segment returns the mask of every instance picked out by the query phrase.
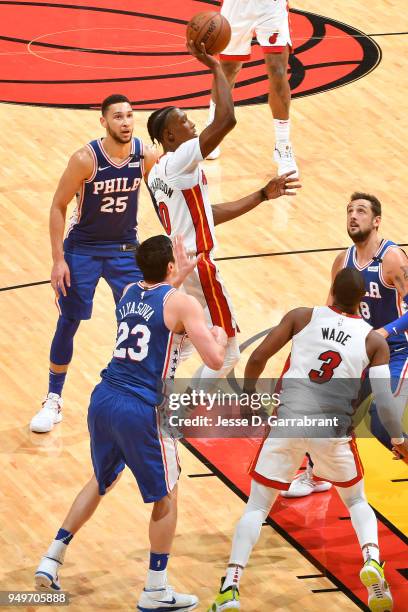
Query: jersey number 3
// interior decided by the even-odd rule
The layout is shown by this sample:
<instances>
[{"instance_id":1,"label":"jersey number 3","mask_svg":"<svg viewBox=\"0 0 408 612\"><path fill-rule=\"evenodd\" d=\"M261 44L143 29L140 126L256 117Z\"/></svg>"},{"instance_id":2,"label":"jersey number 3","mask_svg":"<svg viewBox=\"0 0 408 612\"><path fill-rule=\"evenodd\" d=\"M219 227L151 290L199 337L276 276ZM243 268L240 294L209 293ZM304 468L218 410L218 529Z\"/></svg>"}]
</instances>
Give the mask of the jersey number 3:
<instances>
[{"instance_id":1,"label":"jersey number 3","mask_svg":"<svg viewBox=\"0 0 408 612\"><path fill-rule=\"evenodd\" d=\"M342 358L340 354L335 351L330 350L323 352L319 355L318 359L323 362L319 370L311 369L308 375L310 380L313 382L320 384L327 382L332 378L334 374L334 370L341 364Z\"/></svg>"},{"instance_id":2,"label":"jersey number 3","mask_svg":"<svg viewBox=\"0 0 408 612\"><path fill-rule=\"evenodd\" d=\"M121 322L118 328L117 340L115 349L113 353L113 356L119 359L125 359L128 357L133 361L141 361L146 358L148 351L148 344L150 339L151 333L147 326L139 323L130 330L129 325L125 322ZM121 344L128 339L129 335L133 336L137 336L134 347L123 347L119 348Z\"/></svg>"}]
</instances>

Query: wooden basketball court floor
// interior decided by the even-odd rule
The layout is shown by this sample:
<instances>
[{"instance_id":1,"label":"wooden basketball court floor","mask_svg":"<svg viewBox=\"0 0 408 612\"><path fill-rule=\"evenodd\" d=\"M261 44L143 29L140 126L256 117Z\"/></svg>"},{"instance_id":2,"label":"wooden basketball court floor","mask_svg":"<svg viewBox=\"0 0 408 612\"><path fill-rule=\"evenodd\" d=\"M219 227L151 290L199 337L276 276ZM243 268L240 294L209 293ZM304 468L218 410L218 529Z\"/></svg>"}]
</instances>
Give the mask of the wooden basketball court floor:
<instances>
[{"instance_id":1,"label":"wooden basketball court floor","mask_svg":"<svg viewBox=\"0 0 408 612\"><path fill-rule=\"evenodd\" d=\"M102 134L97 111L1 104L0 183L1 314L0 325L2 394L0 429L0 556L0 590L32 590L35 567L56 532L75 495L92 473L86 419L88 399L102 367L109 361L115 335L113 302L107 286L101 282L95 298L93 318L82 324L75 340L75 352L64 392L64 421L46 436L29 433L28 423L39 407L47 385L49 346L57 316L48 282L51 263L47 225L48 210L56 184L69 155L82 144ZM407 244L406 164L407 154L407 26L403 0L334 1L323 7L317 0L304 0L295 7L339 20L373 36L382 51L382 62L368 75L343 87L292 101L293 142L302 174L303 190L298 196L264 204L246 217L217 228L221 272L233 298L241 330L241 344L271 326L292 306L323 304L328 292L331 263L338 249L350 244L345 227L345 206L350 193L358 189L375 193L383 203L382 234L398 243ZM279 610L364 610L366 597L356 578L360 564L360 553L345 510L334 491L298 500L278 500L242 579L242 609L248 612ZM204 611L217 587L228 557L234 525L242 512L249 485L246 469L256 442L190 440L181 446L182 467L179 524L170 566L170 581L176 588L197 593ZM143 585L148 551L147 524L150 508L141 503L131 475L127 473L70 545L61 577L64 589L70 592L72 612L96 610L122 611L132 609ZM363 439L358 443L366 472L366 496L379 515L380 543L399 612L406 610L408 566L403 534L407 527L407 469L375 440ZM225 142L220 160L205 164L214 203L234 199L263 185L276 168L270 159L273 139L269 108L265 104L237 108L238 126ZM145 188L141 188L140 231L142 239L161 231ZM146 126L147 112L136 113L136 133L147 140ZM285 350L269 364L266 375L278 375L285 356ZM180 376L190 376L198 362L195 357L181 367ZM237 372L240 376L254 342L244 350ZM205 123L206 110L190 112L200 127Z\"/></svg>"}]
</instances>

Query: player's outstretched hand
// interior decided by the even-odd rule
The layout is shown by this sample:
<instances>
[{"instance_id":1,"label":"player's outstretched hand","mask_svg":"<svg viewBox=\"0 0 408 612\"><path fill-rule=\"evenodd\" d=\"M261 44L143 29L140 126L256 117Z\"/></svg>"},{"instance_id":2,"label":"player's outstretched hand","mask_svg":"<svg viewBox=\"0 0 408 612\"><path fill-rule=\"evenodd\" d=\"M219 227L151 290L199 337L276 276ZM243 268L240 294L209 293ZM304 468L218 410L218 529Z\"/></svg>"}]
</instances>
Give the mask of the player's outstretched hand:
<instances>
[{"instance_id":1,"label":"player's outstretched hand","mask_svg":"<svg viewBox=\"0 0 408 612\"><path fill-rule=\"evenodd\" d=\"M406 438L402 444L394 444L392 448L392 450L395 456L395 459L401 459L406 463L408 463L408 439Z\"/></svg>"},{"instance_id":2,"label":"player's outstretched hand","mask_svg":"<svg viewBox=\"0 0 408 612\"><path fill-rule=\"evenodd\" d=\"M173 286L180 287L187 276L192 273L198 262L202 257L202 253L197 256L188 256L185 249L182 236L178 235L173 238L173 250L177 269L175 277L172 282Z\"/></svg>"},{"instance_id":3,"label":"player's outstretched hand","mask_svg":"<svg viewBox=\"0 0 408 612\"><path fill-rule=\"evenodd\" d=\"M211 333L215 339L218 344L224 347L226 347L228 342L228 337L224 329L218 326L213 326L210 330Z\"/></svg>"},{"instance_id":4,"label":"player's outstretched hand","mask_svg":"<svg viewBox=\"0 0 408 612\"><path fill-rule=\"evenodd\" d=\"M302 187L298 177L295 178L291 176L295 173L295 169L280 176L275 177L268 182L264 189L266 195L268 200L277 198L284 195L291 196L296 195L296 190Z\"/></svg>"},{"instance_id":5,"label":"player's outstretched hand","mask_svg":"<svg viewBox=\"0 0 408 612\"><path fill-rule=\"evenodd\" d=\"M52 268L51 275L51 284L57 298L58 299L61 293L65 296L67 295L66 288L70 286L70 271L68 265L64 258L54 263Z\"/></svg>"},{"instance_id":6,"label":"player's outstretched hand","mask_svg":"<svg viewBox=\"0 0 408 612\"><path fill-rule=\"evenodd\" d=\"M191 55L211 70L220 65L219 61L215 57L206 53L205 43L201 43L200 48L197 47L192 40L186 42L187 48Z\"/></svg>"}]
</instances>

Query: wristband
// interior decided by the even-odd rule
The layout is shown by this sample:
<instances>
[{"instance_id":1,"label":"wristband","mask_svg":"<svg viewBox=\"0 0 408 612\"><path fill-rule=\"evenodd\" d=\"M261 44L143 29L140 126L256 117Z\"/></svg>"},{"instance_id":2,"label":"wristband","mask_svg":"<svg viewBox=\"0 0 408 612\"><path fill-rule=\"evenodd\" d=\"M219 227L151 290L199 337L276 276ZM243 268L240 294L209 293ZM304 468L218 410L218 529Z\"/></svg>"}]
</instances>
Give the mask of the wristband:
<instances>
[{"instance_id":1,"label":"wristband","mask_svg":"<svg viewBox=\"0 0 408 612\"><path fill-rule=\"evenodd\" d=\"M392 444L395 445L400 445L404 443L405 439L403 438L392 438L391 441Z\"/></svg>"}]
</instances>

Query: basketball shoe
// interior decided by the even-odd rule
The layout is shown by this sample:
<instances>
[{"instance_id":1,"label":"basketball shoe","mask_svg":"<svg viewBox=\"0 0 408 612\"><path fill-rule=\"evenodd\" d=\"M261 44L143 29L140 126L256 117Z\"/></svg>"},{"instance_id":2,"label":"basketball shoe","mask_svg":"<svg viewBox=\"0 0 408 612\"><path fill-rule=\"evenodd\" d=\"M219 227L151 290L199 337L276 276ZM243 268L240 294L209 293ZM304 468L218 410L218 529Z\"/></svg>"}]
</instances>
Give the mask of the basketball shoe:
<instances>
[{"instance_id":1,"label":"basketball shoe","mask_svg":"<svg viewBox=\"0 0 408 612\"><path fill-rule=\"evenodd\" d=\"M305 471L296 476L290 485L289 489L286 491L281 491L280 494L284 497L290 498L307 496L313 493L325 492L331 488L332 484L326 481L318 481L314 479L312 469L309 464Z\"/></svg>"},{"instance_id":2,"label":"basketball shoe","mask_svg":"<svg viewBox=\"0 0 408 612\"><path fill-rule=\"evenodd\" d=\"M224 590L222 590L222 586L224 582L224 577L221 580L221 586L220 590L215 599L212 605L208 608L207 612L227 612L233 610L240 610L240 601L239 590L236 586L232 585L228 587Z\"/></svg>"},{"instance_id":3,"label":"basketball shoe","mask_svg":"<svg viewBox=\"0 0 408 612\"><path fill-rule=\"evenodd\" d=\"M54 540L51 544L45 556L43 556L35 573L35 585L38 590L55 591L60 591L62 587L59 582L58 572L63 563L67 546L63 541L58 540Z\"/></svg>"},{"instance_id":4,"label":"basketball shoe","mask_svg":"<svg viewBox=\"0 0 408 612\"><path fill-rule=\"evenodd\" d=\"M363 584L368 589L368 605L371 612L391 612L393 605L393 599L387 582L385 578L384 569L384 563L380 564L376 561L370 558L368 558L360 572L360 579Z\"/></svg>"},{"instance_id":5,"label":"basketball shoe","mask_svg":"<svg viewBox=\"0 0 408 612\"><path fill-rule=\"evenodd\" d=\"M274 159L278 165L278 173L281 177L281 175L291 171L295 171L295 174L291 178L295 178L299 176L299 173L292 147L289 142L279 142L275 144L274 155Z\"/></svg>"},{"instance_id":6,"label":"basketball shoe","mask_svg":"<svg viewBox=\"0 0 408 612\"><path fill-rule=\"evenodd\" d=\"M141 594L138 602L137 609L141 612L147 612L154 610L157 612L169 612L173 610L187 612L196 608L199 602L198 598L194 595L179 593L175 592L171 586L167 585L165 588L150 590L144 589Z\"/></svg>"},{"instance_id":7,"label":"basketball shoe","mask_svg":"<svg viewBox=\"0 0 408 612\"><path fill-rule=\"evenodd\" d=\"M48 393L42 404L42 408L32 419L30 423L30 431L38 433L45 433L51 431L53 428L54 424L61 422L63 417L62 414L63 400L57 393Z\"/></svg>"}]
</instances>

